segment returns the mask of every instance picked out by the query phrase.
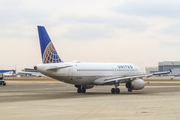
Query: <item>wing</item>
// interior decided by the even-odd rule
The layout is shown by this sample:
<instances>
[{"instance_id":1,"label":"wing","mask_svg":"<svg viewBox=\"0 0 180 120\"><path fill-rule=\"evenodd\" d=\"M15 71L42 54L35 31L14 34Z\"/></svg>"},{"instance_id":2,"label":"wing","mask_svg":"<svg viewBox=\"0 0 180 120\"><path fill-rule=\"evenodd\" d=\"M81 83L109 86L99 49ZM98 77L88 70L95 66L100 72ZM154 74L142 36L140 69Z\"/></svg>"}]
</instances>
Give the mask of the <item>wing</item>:
<instances>
[{"instance_id":1,"label":"wing","mask_svg":"<svg viewBox=\"0 0 180 120\"><path fill-rule=\"evenodd\" d=\"M94 81L94 84L100 85L108 83L115 82L125 83L129 81L132 81L137 79L141 79L145 77L147 78L150 77L157 75L167 74L171 73L171 71L167 71L165 72L158 72L150 74L143 74L139 75L127 76L121 77L123 76L110 77L100 78Z\"/></svg>"}]
</instances>

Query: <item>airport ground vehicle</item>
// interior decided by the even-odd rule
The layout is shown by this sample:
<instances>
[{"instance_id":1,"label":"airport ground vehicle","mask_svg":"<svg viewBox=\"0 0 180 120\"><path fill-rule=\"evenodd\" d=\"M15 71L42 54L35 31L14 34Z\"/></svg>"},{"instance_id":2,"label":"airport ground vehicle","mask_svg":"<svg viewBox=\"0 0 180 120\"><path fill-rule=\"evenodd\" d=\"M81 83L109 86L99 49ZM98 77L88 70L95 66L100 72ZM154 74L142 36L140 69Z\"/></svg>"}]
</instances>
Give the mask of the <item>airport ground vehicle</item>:
<instances>
[{"instance_id":1,"label":"airport ground vehicle","mask_svg":"<svg viewBox=\"0 0 180 120\"><path fill-rule=\"evenodd\" d=\"M0 85L6 86L6 83L3 78L4 78L3 75L3 73L0 73Z\"/></svg>"}]
</instances>

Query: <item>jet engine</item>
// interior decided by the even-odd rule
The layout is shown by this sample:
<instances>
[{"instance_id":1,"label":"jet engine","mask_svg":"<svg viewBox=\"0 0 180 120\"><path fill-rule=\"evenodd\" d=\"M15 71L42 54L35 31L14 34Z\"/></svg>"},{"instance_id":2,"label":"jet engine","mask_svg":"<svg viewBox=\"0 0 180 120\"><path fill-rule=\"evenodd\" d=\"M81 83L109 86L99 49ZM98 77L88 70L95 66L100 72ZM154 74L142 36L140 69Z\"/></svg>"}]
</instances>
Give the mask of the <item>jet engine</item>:
<instances>
[{"instance_id":1,"label":"jet engine","mask_svg":"<svg viewBox=\"0 0 180 120\"><path fill-rule=\"evenodd\" d=\"M145 84L145 82L141 79L137 79L133 81L131 81L126 83L126 88L133 90L139 90L144 88Z\"/></svg>"}]
</instances>

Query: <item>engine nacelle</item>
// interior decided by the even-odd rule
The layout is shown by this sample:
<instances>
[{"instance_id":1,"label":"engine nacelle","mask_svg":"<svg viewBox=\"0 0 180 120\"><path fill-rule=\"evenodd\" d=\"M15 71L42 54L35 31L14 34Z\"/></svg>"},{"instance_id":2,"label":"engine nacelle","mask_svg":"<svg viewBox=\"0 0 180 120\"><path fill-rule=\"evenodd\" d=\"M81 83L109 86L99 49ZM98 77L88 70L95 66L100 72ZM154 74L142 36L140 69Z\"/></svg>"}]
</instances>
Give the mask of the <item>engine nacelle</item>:
<instances>
[{"instance_id":1,"label":"engine nacelle","mask_svg":"<svg viewBox=\"0 0 180 120\"><path fill-rule=\"evenodd\" d=\"M142 79L139 79L129 82L126 83L126 88L133 90L139 90L144 88L145 84L145 83Z\"/></svg>"}]
</instances>

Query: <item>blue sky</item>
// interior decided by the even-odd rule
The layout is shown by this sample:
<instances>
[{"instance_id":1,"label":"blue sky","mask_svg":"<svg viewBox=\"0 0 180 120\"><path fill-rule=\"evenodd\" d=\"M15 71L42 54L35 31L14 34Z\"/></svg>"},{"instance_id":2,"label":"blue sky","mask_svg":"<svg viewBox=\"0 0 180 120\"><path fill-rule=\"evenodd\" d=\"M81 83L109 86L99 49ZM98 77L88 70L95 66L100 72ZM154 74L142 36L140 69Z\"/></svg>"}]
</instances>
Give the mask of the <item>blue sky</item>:
<instances>
[{"instance_id":1,"label":"blue sky","mask_svg":"<svg viewBox=\"0 0 180 120\"><path fill-rule=\"evenodd\" d=\"M157 66L159 61L180 61L179 50L180 52L180 13L179 15L180 7L180 2L176 0L118 0L71 0L33 0L29 1L19 0L0 0L0 38L1 64L0 62L1 69L11 69L13 65L32 67L37 64L41 63L41 56L37 30L37 25L41 25L45 26L55 46L60 57L65 61L69 61L78 60L84 62L125 62L137 64L143 69L148 66Z\"/></svg>"}]
</instances>

